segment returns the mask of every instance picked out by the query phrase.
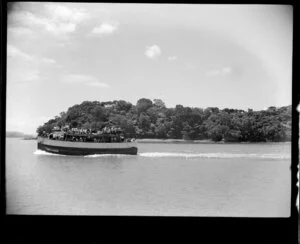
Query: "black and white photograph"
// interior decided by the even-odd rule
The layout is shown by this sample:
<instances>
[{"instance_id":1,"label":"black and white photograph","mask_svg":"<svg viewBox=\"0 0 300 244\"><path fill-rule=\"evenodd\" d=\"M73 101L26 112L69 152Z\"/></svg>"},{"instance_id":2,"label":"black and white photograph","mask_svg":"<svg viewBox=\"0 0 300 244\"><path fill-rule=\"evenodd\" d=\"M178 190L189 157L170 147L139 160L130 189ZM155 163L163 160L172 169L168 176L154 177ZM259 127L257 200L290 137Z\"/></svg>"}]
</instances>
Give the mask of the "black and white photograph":
<instances>
[{"instance_id":1,"label":"black and white photograph","mask_svg":"<svg viewBox=\"0 0 300 244\"><path fill-rule=\"evenodd\" d=\"M6 215L100 216L181 216L212 217L257 217L286 218L291 217L292 66L293 48L293 7L288 5L240 4L161 4L69 2L17 2L12 5L7 17L5 174L6 180Z\"/></svg>"}]
</instances>

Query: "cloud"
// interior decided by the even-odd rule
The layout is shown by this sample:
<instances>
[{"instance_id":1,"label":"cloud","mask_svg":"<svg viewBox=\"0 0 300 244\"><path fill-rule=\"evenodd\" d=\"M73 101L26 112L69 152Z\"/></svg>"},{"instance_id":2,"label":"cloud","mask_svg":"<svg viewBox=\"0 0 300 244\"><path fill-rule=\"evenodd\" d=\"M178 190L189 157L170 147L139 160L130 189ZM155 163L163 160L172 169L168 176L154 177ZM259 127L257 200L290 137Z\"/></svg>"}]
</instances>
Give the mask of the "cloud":
<instances>
[{"instance_id":1,"label":"cloud","mask_svg":"<svg viewBox=\"0 0 300 244\"><path fill-rule=\"evenodd\" d=\"M114 33L117 29L119 25L118 23L111 24L107 23L102 23L99 27L96 27L92 30L92 34L110 34Z\"/></svg>"},{"instance_id":2,"label":"cloud","mask_svg":"<svg viewBox=\"0 0 300 244\"><path fill-rule=\"evenodd\" d=\"M33 55L28 54L22 51L13 45L9 44L7 46L7 56L13 58L18 58L20 61L20 59L24 61L30 61L37 64L41 63L50 65L52 64L56 64L56 60L52 59L46 57L40 58Z\"/></svg>"},{"instance_id":3,"label":"cloud","mask_svg":"<svg viewBox=\"0 0 300 244\"><path fill-rule=\"evenodd\" d=\"M107 88L111 87L107 84L99 81L96 77L87 75L79 74L70 74L62 76L61 81L65 83L74 84L84 84L90 86L105 88Z\"/></svg>"},{"instance_id":4,"label":"cloud","mask_svg":"<svg viewBox=\"0 0 300 244\"><path fill-rule=\"evenodd\" d=\"M58 35L62 34L75 32L76 28L76 24L74 23L66 23L52 24L47 23L46 25L46 29L50 32L54 33L52 34Z\"/></svg>"},{"instance_id":5,"label":"cloud","mask_svg":"<svg viewBox=\"0 0 300 244\"><path fill-rule=\"evenodd\" d=\"M14 46L9 44L7 46L7 56L10 57L15 58L19 58L23 59L27 61L32 61L34 60L34 56L32 56L24 52L23 52Z\"/></svg>"},{"instance_id":6,"label":"cloud","mask_svg":"<svg viewBox=\"0 0 300 244\"><path fill-rule=\"evenodd\" d=\"M34 14L28 11L20 11L14 13L10 16L12 20L24 25L28 28L34 28L38 27L42 30L47 30L45 31L51 32L55 34L60 34L65 30L63 30L65 26L63 25L61 28L61 24L65 24L63 22L59 23L57 23L49 18L43 16L37 16Z\"/></svg>"},{"instance_id":7,"label":"cloud","mask_svg":"<svg viewBox=\"0 0 300 244\"><path fill-rule=\"evenodd\" d=\"M224 67L220 69L213 69L208 71L206 75L209 76L224 76L230 74L232 72L232 68L228 66L229 67Z\"/></svg>"},{"instance_id":8,"label":"cloud","mask_svg":"<svg viewBox=\"0 0 300 244\"><path fill-rule=\"evenodd\" d=\"M55 3L49 3L45 5L49 15L53 18L51 19L57 22L63 21L64 22L71 22L75 24L82 22L87 19L89 18L89 16L87 12L82 8L81 9L75 8L71 8L64 5L59 4Z\"/></svg>"},{"instance_id":9,"label":"cloud","mask_svg":"<svg viewBox=\"0 0 300 244\"><path fill-rule=\"evenodd\" d=\"M33 13L29 11L17 11L13 12L9 17L13 22L17 22L21 25L31 29L36 27L51 33L52 34L57 36L75 32L77 25L90 17L84 9L72 8L66 6L58 3L45 3L43 6L43 11Z\"/></svg>"},{"instance_id":10,"label":"cloud","mask_svg":"<svg viewBox=\"0 0 300 244\"><path fill-rule=\"evenodd\" d=\"M13 45L9 44L7 46L7 82L10 84L14 83L25 84L33 83L41 81L45 78L45 74L41 75L41 70L45 71L44 69L52 68L54 66L58 66L56 61L53 59L45 57L39 57L26 53L22 51L18 48Z\"/></svg>"},{"instance_id":11,"label":"cloud","mask_svg":"<svg viewBox=\"0 0 300 244\"><path fill-rule=\"evenodd\" d=\"M169 56L168 59L170 61L175 61L177 58L177 56Z\"/></svg>"},{"instance_id":12,"label":"cloud","mask_svg":"<svg viewBox=\"0 0 300 244\"><path fill-rule=\"evenodd\" d=\"M161 50L159 46L157 45L152 45L154 46L150 46L146 47L145 56L150 59L154 60L155 59L161 55Z\"/></svg>"}]
</instances>

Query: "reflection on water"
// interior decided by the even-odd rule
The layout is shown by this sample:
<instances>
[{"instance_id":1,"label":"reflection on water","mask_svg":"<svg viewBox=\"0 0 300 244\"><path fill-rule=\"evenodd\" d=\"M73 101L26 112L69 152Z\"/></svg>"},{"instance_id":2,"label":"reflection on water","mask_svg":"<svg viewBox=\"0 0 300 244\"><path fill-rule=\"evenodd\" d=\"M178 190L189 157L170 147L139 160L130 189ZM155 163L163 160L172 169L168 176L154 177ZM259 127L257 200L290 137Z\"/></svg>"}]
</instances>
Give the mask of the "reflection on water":
<instances>
[{"instance_id":1,"label":"reflection on water","mask_svg":"<svg viewBox=\"0 0 300 244\"><path fill-rule=\"evenodd\" d=\"M25 141L13 139L8 139L6 156L7 198L8 213L23 214L120 215L169 215L183 216L187 215L206 216L289 216L290 182L290 144L237 145L149 144L139 144L139 155L111 155L71 156L53 155L37 150L35 141Z\"/></svg>"}]
</instances>

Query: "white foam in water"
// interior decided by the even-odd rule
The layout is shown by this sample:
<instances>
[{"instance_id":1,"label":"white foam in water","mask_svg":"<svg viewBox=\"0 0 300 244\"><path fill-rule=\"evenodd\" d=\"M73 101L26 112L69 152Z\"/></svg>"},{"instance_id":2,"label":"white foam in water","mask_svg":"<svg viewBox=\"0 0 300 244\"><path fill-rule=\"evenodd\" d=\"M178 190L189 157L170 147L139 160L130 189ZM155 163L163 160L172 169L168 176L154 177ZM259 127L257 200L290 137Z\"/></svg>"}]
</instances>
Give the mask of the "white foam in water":
<instances>
[{"instance_id":1,"label":"white foam in water","mask_svg":"<svg viewBox=\"0 0 300 244\"><path fill-rule=\"evenodd\" d=\"M139 153L138 155L144 157L154 158L169 157L190 158L244 158L253 158L274 159L290 159L290 156L286 155L274 154L242 154L220 153L186 153L166 152L147 152L143 153ZM93 154L95 155L91 155L83 156L87 158L109 157L123 157L134 156L134 155L112 154ZM36 155L40 155L61 156L66 156L64 155L51 153L40 150L37 150L33 153Z\"/></svg>"},{"instance_id":2,"label":"white foam in water","mask_svg":"<svg viewBox=\"0 0 300 244\"><path fill-rule=\"evenodd\" d=\"M32 154L39 155L43 155L58 156L66 156L64 155L58 154L46 152L47 151L38 150L38 149Z\"/></svg>"},{"instance_id":3,"label":"white foam in water","mask_svg":"<svg viewBox=\"0 0 300 244\"><path fill-rule=\"evenodd\" d=\"M140 156L145 157L149 157L153 158L158 157L175 157L196 158L256 158L275 159L287 159L291 158L285 155L271 154L240 154L220 153L184 153L164 152L146 152L144 153L139 153Z\"/></svg>"}]
</instances>

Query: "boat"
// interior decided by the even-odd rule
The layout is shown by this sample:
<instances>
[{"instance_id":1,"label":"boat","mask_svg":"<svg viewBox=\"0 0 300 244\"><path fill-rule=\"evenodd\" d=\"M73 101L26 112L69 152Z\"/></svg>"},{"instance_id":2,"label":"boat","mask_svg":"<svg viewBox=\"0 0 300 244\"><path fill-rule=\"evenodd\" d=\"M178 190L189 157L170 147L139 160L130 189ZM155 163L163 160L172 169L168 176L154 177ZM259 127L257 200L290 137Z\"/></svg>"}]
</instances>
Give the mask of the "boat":
<instances>
[{"instance_id":1,"label":"boat","mask_svg":"<svg viewBox=\"0 0 300 244\"><path fill-rule=\"evenodd\" d=\"M119 154L136 155L138 150L136 143L134 139L120 140L116 140L116 136L108 135L100 135L68 133L61 131L54 131L54 132L46 136L39 135L37 138L37 148L50 153L66 155L75 155L80 156L100 154Z\"/></svg>"}]
</instances>

